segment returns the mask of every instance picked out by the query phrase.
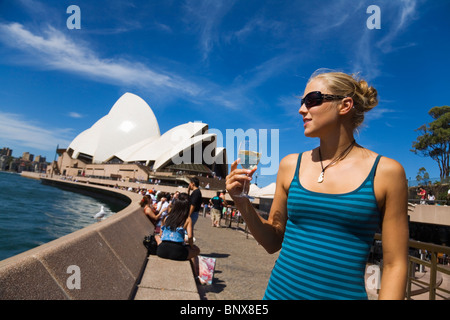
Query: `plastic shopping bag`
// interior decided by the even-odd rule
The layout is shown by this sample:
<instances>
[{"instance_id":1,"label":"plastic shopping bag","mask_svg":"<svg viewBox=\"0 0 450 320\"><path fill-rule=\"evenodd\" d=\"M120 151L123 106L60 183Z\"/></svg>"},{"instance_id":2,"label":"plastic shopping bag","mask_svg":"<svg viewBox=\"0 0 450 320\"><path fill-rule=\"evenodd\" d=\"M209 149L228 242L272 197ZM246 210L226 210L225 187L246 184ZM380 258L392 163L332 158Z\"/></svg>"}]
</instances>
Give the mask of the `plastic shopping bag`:
<instances>
[{"instance_id":1,"label":"plastic shopping bag","mask_svg":"<svg viewBox=\"0 0 450 320\"><path fill-rule=\"evenodd\" d=\"M207 285L211 285L213 280L214 272L216 261L216 260L217 259L203 256L198 256L199 271L199 275L198 277L201 284Z\"/></svg>"}]
</instances>

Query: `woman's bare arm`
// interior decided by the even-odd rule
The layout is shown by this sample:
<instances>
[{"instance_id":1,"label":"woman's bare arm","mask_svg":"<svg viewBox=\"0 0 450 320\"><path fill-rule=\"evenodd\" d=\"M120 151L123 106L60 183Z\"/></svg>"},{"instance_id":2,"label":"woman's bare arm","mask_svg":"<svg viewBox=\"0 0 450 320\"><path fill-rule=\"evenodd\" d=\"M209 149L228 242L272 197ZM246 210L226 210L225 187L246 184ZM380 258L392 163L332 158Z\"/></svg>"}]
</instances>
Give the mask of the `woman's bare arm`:
<instances>
[{"instance_id":1,"label":"woman's bare arm","mask_svg":"<svg viewBox=\"0 0 450 320\"><path fill-rule=\"evenodd\" d=\"M375 182L376 189L382 196L379 205L383 213L382 232L383 262L383 271L379 299L387 300L404 299L405 295L407 272L407 264L409 232L407 214L407 199L408 195L406 175L402 166L394 160L386 158L381 158Z\"/></svg>"},{"instance_id":2,"label":"woman's bare arm","mask_svg":"<svg viewBox=\"0 0 450 320\"><path fill-rule=\"evenodd\" d=\"M276 189L271 209L268 220L263 219L255 210L250 202L246 197L238 197L242 190L243 183L245 180L249 182L253 173L256 169L251 170L237 169L238 161L233 162L230 173L227 177L226 184L227 190L233 199L236 206L241 213L251 233L258 242L270 253L276 253L281 247L284 235L287 218L287 197L290 183L294 174L297 155L289 155L283 159L280 163L276 184ZM250 177L246 177L248 173Z\"/></svg>"}]
</instances>

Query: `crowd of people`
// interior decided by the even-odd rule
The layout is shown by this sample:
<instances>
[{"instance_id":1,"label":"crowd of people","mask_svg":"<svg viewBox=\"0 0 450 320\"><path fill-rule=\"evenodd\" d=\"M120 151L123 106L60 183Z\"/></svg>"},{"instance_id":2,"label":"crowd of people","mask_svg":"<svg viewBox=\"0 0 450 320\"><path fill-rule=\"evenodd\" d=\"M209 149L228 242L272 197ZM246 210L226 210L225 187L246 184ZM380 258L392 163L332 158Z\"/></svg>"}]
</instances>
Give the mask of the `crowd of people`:
<instances>
[{"instance_id":1,"label":"crowd of people","mask_svg":"<svg viewBox=\"0 0 450 320\"><path fill-rule=\"evenodd\" d=\"M194 226L197 220L202 203L202 196L199 187L199 180L194 177L190 182L187 193L177 191L174 193L170 193L159 191L157 192L153 189L139 191L144 195L140 203L145 214L155 226L154 233L157 244L157 255L163 258L175 260L186 260L194 258L200 253L200 249L194 244Z\"/></svg>"},{"instance_id":2,"label":"crowd of people","mask_svg":"<svg viewBox=\"0 0 450 320\"><path fill-rule=\"evenodd\" d=\"M240 212L236 209L231 207L225 200L225 195L223 191L217 191L217 194L206 202L203 202L202 196L199 186L199 181L195 176L189 185L187 193L178 191L172 193L151 189L143 189L137 190L143 197L140 204L144 213L155 226L154 233L157 244L157 250L156 254L160 257L175 260L186 260L194 258L200 253L200 249L194 244L194 226L201 211L205 217L208 212L211 217L211 227L221 227L221 220L225 217L232 219L240 219Z\"/></svg>"}]
</instances>

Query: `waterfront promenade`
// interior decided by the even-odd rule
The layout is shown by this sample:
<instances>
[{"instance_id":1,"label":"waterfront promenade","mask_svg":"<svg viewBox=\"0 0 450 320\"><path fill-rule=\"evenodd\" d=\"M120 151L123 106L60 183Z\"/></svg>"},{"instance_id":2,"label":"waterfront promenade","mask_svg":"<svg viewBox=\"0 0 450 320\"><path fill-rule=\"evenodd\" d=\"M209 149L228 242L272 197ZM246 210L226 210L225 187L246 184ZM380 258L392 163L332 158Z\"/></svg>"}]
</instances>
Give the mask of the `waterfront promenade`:
<instances>
[{"instance_id":1,"label":"waterfront promenade","mask_svg":"<svg viewBox=\"0 0 450 320\"><path fill-rule=\"evenodd\" d=\"M259 245L251 235L247 236L243 230L244 224L239 224L240 228L236 228L234 221L231 228L224 227L220 228L212 227L210 217L208 214L206 217L200 216L194 228L194 236L196 240L195 244L201 249L201 255L216 258L216 267L212 285L207 285L199 286L199 292L201 299L208 300L262 300L274 263L278 257L278 253L272 255L267 253L263 247ZM220 224L224 225L224 219Z\"/></svg>"},{"instance_id":2,"label":"waterfront promenade","mask_svg":"<svg viewBox=\"0 0 450 320\"><path fill-rule=\"evenodd\" d=\"M130 199L132 204L122 212L109 218L103 223L94 225L12 258L4 261L2 266L6 266L11 262L18 262L15 267L9 269L19 268L24 271L24 265L28 262L27 274L35 274L31 269L42 265L49 272L46 279L41 275L39 279L40 290L35 292L25 291L22 297L16 289L30 288L37 278L23 278L20 273L14 273L19 281L7 281L12 290L2 290L11 293L11 298L80 299L122 299L130 293L124 292L120 293L106 290L110 283L116 288L119 281L121 287L129 287L139 276L140 262L144 257L143 236L149 233L149 223L138 204L141 196L133 192L116 190L108 188L64 181L59 182L83 189L92 187L101 191L113 191L116 198L118 192ZM279 254L270 255L249 235L244 232L245 225L241 223L238 228L233 221L232 228L226 228L222 219L222 228L211 227L210 215L200 216L195 227L196 243L204 256L216 258L216 267L212 285L198 285L199 297L204 300L260 300L263 296L273 266ZM76 295L70 290L57 297L52 293L58 293L66 282L67 273L64 269L60 270L62 260L81 266L83 273L83 284L93 284L86 286ZM103 277L99 277L97 272L91 268L93 255L100 265L106 264L109 270L128 270L117 274L109 272ZM438 274L439 286L450 291L450 276ZM428 292L412 296L412 300L428 300ZM60 284L57 290L49 290L44 283L55 285L55 281ZM415 274L417 278L423 280L429 277L429 272ZM376 291L368 290L369 299L377 299ZM82 255L72 255L85 249L86 245L90 249ZM93 244L101 246L97 251L91 249ZM448 296L437 296L437 300L448 299ZM0 272L0 288L2 288L2 278ZM112 262L117 262L117 266L113 266ZM414 287L413 292L421 288ZM116 261L112 257L121 258ZM91 277L91 271L96 274ZM126 279L121 278L125 273Z\"/></svg>"}]
</instances>

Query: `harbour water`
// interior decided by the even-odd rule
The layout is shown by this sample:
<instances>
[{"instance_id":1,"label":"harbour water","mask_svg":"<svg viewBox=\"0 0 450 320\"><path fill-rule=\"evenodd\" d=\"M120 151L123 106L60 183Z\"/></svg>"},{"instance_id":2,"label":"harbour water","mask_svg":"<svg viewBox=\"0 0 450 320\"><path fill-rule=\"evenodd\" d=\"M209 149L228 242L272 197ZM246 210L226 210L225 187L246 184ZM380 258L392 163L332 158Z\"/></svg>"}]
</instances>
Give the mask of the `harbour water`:
<instances>
[{"instance_id":1,"label":"harbour water","mask_svg":"<svg viewBox=\"0 0 450 320\"><path fill-rule=\"evenodd\" d=\"M107 213L107 217L122 209L116 205L88 196L45 185L38 180L25 178L18 174L6 172L0 172L0 261L48 242L97 222L92 216L99 211L102 205Z\"/></svg>"}]
</instances>

